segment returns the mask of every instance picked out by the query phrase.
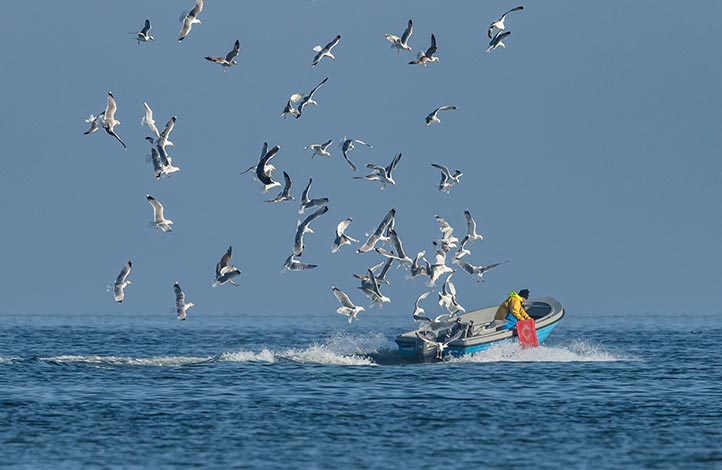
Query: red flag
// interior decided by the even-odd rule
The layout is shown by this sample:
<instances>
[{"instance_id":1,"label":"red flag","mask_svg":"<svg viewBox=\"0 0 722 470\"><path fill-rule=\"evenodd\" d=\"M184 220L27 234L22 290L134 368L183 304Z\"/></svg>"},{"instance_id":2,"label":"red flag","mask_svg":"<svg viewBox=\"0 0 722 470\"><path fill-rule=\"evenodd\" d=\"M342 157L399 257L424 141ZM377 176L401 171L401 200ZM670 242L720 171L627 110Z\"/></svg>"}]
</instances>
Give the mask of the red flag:
<instances>
[{"instance_id":1,"label":"red flag","mask_svg":"<svg viewBox=\"0 0 722 470\"><path fill-rule=\"evenodd\" d=\"M516 326L517 334L520 344L522 348L534 347L538 347L538 340L536 332L535 323L534 319L529 319L527 320L523 320L517 321Z\"/></svg>"}]
</instances>

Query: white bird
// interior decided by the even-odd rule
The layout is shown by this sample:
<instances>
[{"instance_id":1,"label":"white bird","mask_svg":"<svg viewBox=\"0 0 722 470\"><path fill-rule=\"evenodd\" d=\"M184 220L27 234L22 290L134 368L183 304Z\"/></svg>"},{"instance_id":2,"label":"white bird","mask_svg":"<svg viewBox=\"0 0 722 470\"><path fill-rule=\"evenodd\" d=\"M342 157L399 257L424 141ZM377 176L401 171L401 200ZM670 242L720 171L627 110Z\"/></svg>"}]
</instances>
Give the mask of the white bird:
<instances>
[{"instance_id":1,"label":"white bird","mask_svg":"<svg viewBox=\"0 0 722 470\"><path fill-rule=\"evenodd\" d=\"M287 115L291 115L297 118L300 116L299 110L293 105L304 97L303 93L298 92L291 95L281 115L285 119Z\"/></svg>"},{"instance_id":2,"label":"white bird","mask_svg":"<svg viewBox=\"0 0 722 470\"><path fill-rule=\"evenodd\" d=\"M511 31L507 31L505 32L499 31L491 40L487 49L486 52L490 52L494 50L499 47L505 48L505 45L503 41L505 39L511 34Z\"/></svg>"},{"instance_id":3,"label":"white bird","mask_svg":"<svg viewBox=\"0 0 722 470\"><path fill-rule=\"evenodd\" d=\"M367 271L368 275L368 282L362 282L362 286L359 287L369 298L372 301L370 307L372 308L377 305L381 308L383 303L390 302L390 298L384 295L380 292L378 282L372 270L370 269Z\"/></svg>"},{"instance_id":4,"label":"white bird","mask_svg":"<svg viewBox=\"0 0 722 470\"><path fill-rule=\"evenodd\" d=\"M115 113L117 109L117 105L112 92L108 92L106 109L103 114L103 127L108 134L114 137L122 144L125 149L127 149L126 145L117 134L114 130L114 127L121 124L118 120L115 119Z\"/></svg>"},{"instance_id":5,"label":"white bird","mask_svg":"<svg viewBox=\"0 0 722 470\"><path fill-rule=\"evenodd\" d=\"M330 157L332 156L328 149L332 142L332 139L322 144L311 144L304 147L304 149L313 150L312 158L317 155L331 158Z\"/></svg>"},{"instance_id":6,"label":"white bird","mask_svg":"<svg viewBox=\"0 0 722 470\"><path fill-rule=\"evenodd\" d=\"M431 324L432 320L424 315L426 311L420 306L420 302L426 298L429 295L430 291L426 291L419 296L416 300L414 306L414 310L412 315L414 320L420 322L427 322Z\"/></svg>"},{"instance_id":7,"label":"white bird","mask_svg":"<svg viewBox=\"0 0 722 470\"><path fill-rule=\"evenodd\" d=\"M425 125L428 126L434 123L439 123L440 125L441 121L438 117L439 111L454 110L458 107L450 105L445 105L437 108L432 112L426 116L425 121Z\"/></svg>"},{"instance_id":8,"label":"white bird","mask_svg":"<svg viewBox=\"0 0 722 470\"><path fill-rule=\"evenodd\" d=\"M148 201L152 207L153 211L153 216L154 220L151 222L151 226L155 226L156 227L164 232L168 232L172 231L171 225L173 224L173 221L169 219L165 219L164 214L164 208L162 204L153 197L149 195L145 195Z\"/></svg>"},{"instance_id":9,"label":"white bird","mask_svg":"<svg viewBox=\"0 0 722 470\"><path fill-rule=\"evenodd\" d=\"M336 298L340 302L341 306L336 309L336 312L340 314L348 316L348 322L351 323L355 319L357 320L358 313L365 310L363 306L356 306L350 299L346 293L334 286L332 286L332 290Z\"/></svg>"},{"instance_id":10,"label":"white bird","mask_svg":"<svg viewBox=\"0 0 722 470\"><path fill-rule=\"evenodd\" d=\"M89 129L82 134L88 135L96 131L101 125L103 119L104 111L103 111L97 116L92 115L94 114L90 114L88 118L83 121L91 125Z\"/></svg>"},{"instance_id":11,"label":"white bird","mask_svg":"<svg viewBox=\"0 0 722 470\"><path fill-rule=\"evenodd\" d=\"M150 161L152 162L154 169L154 175L156 179L160 179L163 176L168 176L175 172L180 171L180 168L173 165L172 163L172 159L163 146L157 145L152 137L146 137L146 140L151 143L151 148Z\"/></svg>"},{"instance_id":12,"label":"white bird","mask_svg":"<svg viewBox=\"0 0 722 470\"><path fill-rule=\"evenodd\" d=\"M218 285L222 285L227 282L239 288L239 285L232 280L242 273L237 267L230 265L230 263L232 256L232 247L230 246L216 265L215 274L215 278L212 284L212 288Z\"/></svg>"},{"instance_id":13,"label":"white bird","mask_svg":"<svg viewBox=\"0 0 722 470\"><path fill-rule=\"evenodd\" d=\"M476 277L476 282L484 281L483 275L490 270L495 268L502 264L507 263L508 260L484 266L475 266L461 259L454 258L453 263L457 265L471 275Z\"/></svg>"},{"instance_id":14,"label":"white bird","mask_svg":"<svg viewBox=\"0 0 722 470\"><path fill-rule=\"evenodd\" d=\"M281 183L272 179L272 175L276 167L269 163L272 158L277 154L280 149L279 144L268 150L268 142L264 142L258 164L255 167L255 174L257 179L264 184L263 193L267 193L271 188L282 185ZM252 167L242 173L242 174L254 168Z\"/></svg>"},{"instance_id":15,"label":"white bird","mask_svg":"<svg viewBox=\"0 0 722 470\"><path fill-rule=\"evenodd\" d=\"M303 238L306 233L313 233L313 230L309 226L312 221L324 214L329 210L327 205L319 208L303 220L298 222L296 233L294 238L293 255L297 256L301 256L303 252L304 246Z\"/></svg>"},{"instance_id":16,"label":"white bird","mask_svg":"<svg viewBox=\"0 0 722 470\"><path fill-rule=\"evenodd\" d=\"M413 264L413 260L407 256L404 250L400 239L395 229L389 227L388 231L389 241L393 248L393 252L390 252L382 248L375 248L376 252L387 258L398 260L406 270L409 266Z\"/></svg>"},{"instance_id":17,"label":"white bird","mask_svg":"<svg viewBox=\"0 0 722 470\"><path fill-rule=\"evenodd\" d=\"M309 177L309 181L306 187L302 193L301 202L298 212L300 214L304 214L305 210L324 205L328 203L329 199L325 197L323 198L317 198L311 199L309 195L313 179Z\"/></svg>"},{"instance_id":18,"label":"white bird","mask_svg":"<svg viewBox=\"0 0 722 470\"><path fill-rule=\"evenodd\" d=\"M357 253L364 253L369 251L373 249L376 243L383 238L384 240L388 239L384 235L388 227L392 222L395 216L395 209L392 208L385 216L374 232L370 236L369 234L367 239L362 246L357 249Z\"/></svg>"},{"instance_id":19,"label":"white bird","mask_svg":"<svg viewBox=\"0 0 722 470\"><path fill-rule=\"evenodd\" d=\"M431 34L431 44L429 48L425 51L420 51L416 59L409 62L410 65L420 64L424 66L428 63L436 62L440 61L438 57L434 56L437 50L436 38L435 38L434 34Z\"/></svg>"},{"instance_id":20,"label":"white bird","mask_svg":"<svg viewBox=\"0 0 722 470\"><path fill-rule=\"evenodd\" d=\"M446 166L440 164L432 163L431 166L436 168L441 171L441 178L437 188L439 191L449 193L451 188L455 185L460 183L460 177L463 176L463 172L457 169L453 174L450 171Z\"/></svg>"},{"instance_id":21,"label":"white bird","mask_svg":"<svg viewBox=\"0 0 722 470\"><path fill-rule=\"evenodd\" d=\"M341 140L339 144L342 150L343 155L345 159L354 171L358 171L356 165L350 160L348 156L348 152L352 151L355 147L354 146L354 142L363 145L373 149L373 146L360 140L356 139L348 139L344 136Z\"/></svg>"},{"instance_id":22,"label":"white bird","mask_svg":"<svg viewBox=\"0 0 722 470\"><path fill-rule=\"evenodd\" d=\"M446 308L450 315L455 316L460 312L465 313L465 308L460 305L456 297L456 290L454 285L451 281L451 277L453 276L453 272L449 274L449 275L442 286L442 292L439 293L439 305L444 308Z\"/></svg>"},{"instance_id":23,"label":"white bird","mask_svg":"<svg viewBox=\"0 0 722 470\"><path fill-rule=\"evenodd\" d=\"M411 19L409 19L407 27L401 37L396 36L391 34L385 34L385 38L391 43L391 49L395 48L397 51L397 55L402 50L410 51L412 50L408 42L413 32L413 23Z\"/></svg>"},{"instance_id":24,"label":"white bird","mask_svg":"<svg viewBox=\"0 0 722 470\"><path fill-rule=\"evenodd\" d=\"M155 120L153 118L153 113L149 105L145 101L144 104L145 110L145 114L141 120L141 125L147 125L150 129L156 136L156 137L160 137L160 133L155 124Z\"/></svg>"},{"instance_id":25,"label":"white bird","mask_svg":"<svg viewBox=\"0 0 722 470\"><path fill-rule=\"evenodd\" d=\"M156 143L159 147L174 146L174 144L168 139L170 134L174 128L177 118L177 116L172 116L166 124L163 130L158 137Z\"/></svg>"},{"instance_id":26,"label":"white bird","mask_svg":"<svg viewBox=\"0 0 722 470\"><path fill-rule=\"evenodd\" d=\"M445 252L449 249L455 247L457 242L459 241L457 237L453 236L454 229L446 220L439 216L435 215L440 230L442 234L441 242Z\"/></svg>"},{"instance_id":27,"label":"white bird","mask_svg":"<svg viewBox=\"0 0 722 470\"><path fill-rule=\"evenodd\" d=\"M294 117L300 118L306 106L311 105L317 106L318 104L313 98L315 93L321 86L325 84L329 77L327 77L317 85L309 94L304 96L300 99L298 107L297 106L298 114Z\"/></svg>"},{"instance_id":28,"label":"white bird","mask_svg":"<svg viewBox=\"0 0 722 470\"><path fill-rule=\"evenodd\" d=\"M113 289L114 297L115 301L121 303L124 299L124 288L132 283L127 278L132 268L132 261L128 261L123 267L121 271L117 277L114 282Z\"/></svg>"},{"instance_id":29,"label":"white bird","mask_svg":"<svg viewBox=\"0 0 722 470\"><path fill-rule=\"evenodd\" d=\"M505 29L504 21L507 15L512 12L517 11L523 10L525 6L518 6L504 13L500 18L496 20L491 23L488 29L488 36L491 40L495 33L497 33Z\"/></svg>"},{"instance_id":30,"label":"white bird","mask_svg":"<svg viewBox=\"0 0 722 470\"><path fill-rule=\"evenodd\" d=\"M477 233L476 230L477 228L476 223L471 214L469 210L465 210L464 215L466 220L467 228L466 236L472 243L477 240L482 240L484 239L482 235Z\"/></svg>"},{"instance_id":31,"label":"white bird","mask_svg":"<svg viewBox=\"0 0 722 470\"><path fill-rule=\"evenodd\" d=\"M349 236L345 234L345 231L348 227L352 221L351 216L339 222L336 228L336 235L333 246L331 250L332 253L336 253L342 246L349 244L353 242L359 243L359 240L358 240Z\"/></svg>"},{"instance_id":32,"label":"white bird","mask_svg":"<svg viewBox=\"0 0 722 470\"><path fill-rule=\"evenodd\" d=\"M294 200L294 197L290 194L290 190L292 185L292 181L286 171L283 172L284 178L284 186L281 192L277 196L272 199L265 201L268 202L275 203Z\"/></svg>"},{"instance_id":33,"label":"white bird","mask_svg":"<svg viewBox=\"0 0 722 470\"><path fill-rule=\"evenodd\" d=\"M233 49L229 51L225 57L218 57L206 56L205 59L212 62L219 64L223 67L223 71L226 72L228 68L234 65L237 65L237 61L235 59L239 54L240 48L240 44L239 40L236 40Z\"/></svg>"},{"instance_id":34,"label":"white bird","mask_svg":"<svg viewBox=\"0 0 722 470\"><path fill-rule=\"evenodd\" d=\"M453 272L452 268L446 265L446 252L442 249L438 249L435 253L435 262L429 266L429 274L430 278L427 284L429 287L434 286L439 277L444 274Z\"/></svg>"},{"instance_id":35,"label":"white bird","mask_svg":"<svg viewBox=\"0 0 722 470\"><path fill-rule=\"evenodd\" d=\"M341 36L337 35L332 41L327 44L322 48L319 44L312 49L317 53L313 59L312 66L316 66L324 57L328 57L335 60L335 56L330 51L340 42Z\"/></svg>"},{"instance_id":36,"label":"white bird","mask_svg":"<svg viewBox=\"0 0 722 470\"><path fill-rule=\"evenodd\" d=\"M174 287L175 294L176 298L176 308L177 316L178 320L185 320L187 315L187 310L195 306L193 302L185 303L185 295L178 282L175 282Z\"/></svg>"},{"instance_id":37,"label":"white bird","mask_svg":"<svg viewBox=\"0 0 722 470\"><path fill-rule=\"evenodd\" d=\"M387 184L396 185L395 181L393 178L392 173L401 158L402 154L398 153L386 167L382 167L374 164L367 164L366 167L375 171L373 173L362 177L358 176L354 177L354 179L365 179L371 181L380 181L382 184L379 190L383 190Z\"/></svg>"},{"instance_id":38,"label":"white bird","mask_svg":"<svg viewBox=\"0 0 722 470\"><path fill-rule=\"evenodd\" d=\"M467 234L461 241L458 248L454 255L454 260L459 259L463 258L463 257L471 254L470 250L466 248L466 244L467 244L470 238Z\"/></svg>"},{"instance_id":39,"label":"white bird","mask_svg":"<svg viewBox=\"0 0 722 470\"><path fill-rule=\"evenodd\" d=\"M149 19L146 19L143 27L140 31L136 32L131 32L128 34L135 34L138 45L142 42L148 42L154 40L154 37L151 35L149 33L152 27Z\"/></svg>"},{"instance_id":40,"label":"white bird","mask_svg":"<svg viewBox=\"0 0 722 470\"><path fill-rule=\"evenodd\" d=\"M409 274L406 278L412 279L418 276L422 275L431 276L431 266L429 262L425 259L425 252L423 250L418 252L412 263Z\"/></svg>"},{"instance_id":41,"label":"white bird","mask_svg":"<svg viewBox=\"0 0 722 470\"><path fill-rule=\"evenodd\" d=\"M297 271L311 269L318 267L314 264L307 264L295 259L292 253L286 260L284 264L284 271Z\"/></svg>"},{"instance_id":42,"label":"white bird","mask_svg":"<svg viewBox=\"0 0 722 470\"><path fill-rule=\"evenodd\" d=\"M201 22L197 17L201 12L203 8L203 0L196 0L193 8L182 20L183 25L180 31L178 41L182 42L190 32L193 24L200 24Z\"/></svg>"},{"instance_id":43,"label":"white bird","mask_svg":"<svg viewBox=\"0 0 722 470\"><path fill-rule=\"evenodd\" d=\"M419 339L428 344L432 347L437 349L437 353L436 357L440 360L443 359L444 351L448 346L452 342L462 337L465 331L464 329L459 329L455 334L450 337L445 338L445 341L439 341L435 339L429 338L426 334L421 332L417 332L416 335Z\"/></svg>"}]
</instances>

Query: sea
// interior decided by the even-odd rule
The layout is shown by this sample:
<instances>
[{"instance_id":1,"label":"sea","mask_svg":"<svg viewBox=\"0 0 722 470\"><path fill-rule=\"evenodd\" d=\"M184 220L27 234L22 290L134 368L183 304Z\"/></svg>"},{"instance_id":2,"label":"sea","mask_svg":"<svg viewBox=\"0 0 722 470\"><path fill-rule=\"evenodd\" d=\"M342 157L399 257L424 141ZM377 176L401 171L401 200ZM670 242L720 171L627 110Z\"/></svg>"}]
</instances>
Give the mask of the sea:
<instances>
[{"instance_id":1,"label":"sea","mask_svg":"<svg viewBox=\"0 0 722 470\"><path fill-rule=\"evenodd\" d=\"M522 350L512 342L471 356L430 364L404 362L399 357L394 337L414 326L412 321L390 312L365 312L351 325L335 313L213 314L191 311L183 323L169 313L103 314L88 313L0 314L0 469L189 469L387 469L527 468L572 469L722 469L722 324L718 314L579 314L569 312L541 347Z\"/></svg>"}]
</instances>

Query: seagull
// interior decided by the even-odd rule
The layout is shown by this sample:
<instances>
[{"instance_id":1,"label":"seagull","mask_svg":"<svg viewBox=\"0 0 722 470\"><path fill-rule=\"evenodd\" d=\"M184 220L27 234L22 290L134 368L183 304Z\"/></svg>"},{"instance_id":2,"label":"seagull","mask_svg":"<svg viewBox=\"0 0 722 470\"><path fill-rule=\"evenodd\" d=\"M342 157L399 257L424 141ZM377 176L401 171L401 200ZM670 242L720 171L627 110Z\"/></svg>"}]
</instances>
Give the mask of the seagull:
<instances>
[{"instance_id":1,"label":"seagull","mask_svg":"<svg viewBox=\"0 0 722 470\"><path fill-rule=\"evenodd\" d=\"M511 34L511 31L501 32L500 30L491 40L487 49L486 52L490 52L494 50L498 47L506 48L503 40Z\"/></svg>"},{"instance_id":2,"label":"seagull","mask_svg":"<svg viewBox=\"0 0 722 470\"><path fill-rule=\"evenodd\" d=\"M332 139L322 144L311 144L304 147L304 149L313 150L312 158L317 155L331 158L330 157L332 156L328 149L332 142Z\"/></svg>"},{"instance_id":3,"label":"seagull","mask_svg":"<svg viewBox=\"0 0 722 470\"><path fill-rule=\"evenodd\" d=\"M524 10L524 6L519 6L510 10L505 13L498 19L492 22L489 27L488 32L488 36L491 40L495 32L499 32L505 29L504 21L506 16L510 13L516 11Z\"/></svg>"},{"instance_id":4,"label":"seagull","mask_svg":"<svg viewBox=\"0 0 722 470\"><path fill-rule=\"evenodd\" d=\"M285 119L287 115L291 115L296 117L296 118L300 117L299 111L293 104L297 102L303 98L303 93L298 92L291 95L281 115Z\"/></svg>"},{"instance_id":5,"label":"seagull","mask_svg":"<svg viewBox=\"0 0 722 470\"><path fill-rule=\"evenodd\" d=\"M92 115L94 114L90 114L88 118L84 122L92 124L89 129L82 134L88 135L96 131L101 125L102 119L103 121L103 116L105 111L103 111L97 116Z\"/></svg>"},{"instance_id":6,"label":"seagull","mask_svg":"<svg viewBox=\"0 0 722 470\"><path fill-rule=\"evenodd\" d=\"M334 286L332 286L332 290L336 298L340 302L341 306L336 309L336 312L340 314L348 316L348 322L351 323L355 319L357 320L358 313L365 310L363 306L355 306L346 293Z\"/></svg>"},{"instance_id":7,"label":"seagull","mask_svg":"<svg viewBox=\"0 0 722 470\"><path fill-rule=\"evenodd\" d=\"M492 264L485 266L475 266L460 259L454 259L453 263L457 265L471 275L476 277L476 282L484 281L483 275L488 271L497 267L500 265L508 262L508 260Z\"/></svg>"},{"instance_id":8,"label":"seagull","mask_svg":"<svg viewBox=\"0 0 722 470\"><path fill-rule=\"evenodd\" d=\"M454 259L460 259L465 256L471 254L470 250L467 249L466 246L470 238L467 234L461 241L459 246L456 251L454 255Z\"/></svg>"},{"instance_id":9,"label":"seagull","mask_svg":"<svg viewBox=\"0 0 722 470\"><path fill-rule=\"evenodd\" d=\"M373 272L377 283L382 283L386 285L390 285L390 282L385 278L394 260L393 258L387 258L386 260L378 263L370 268L369 268L371 272ZM370 276L366 273L362 274L353 274L353 276L361 281L361 288L367 287L371 281ZM380 267L380 271L377 275L376 273Z\"/></svg>"},{"instance_id":10,"label":"seagull","mask_svg":"<svg viewBox=\"0 0 722 470\"><path fill-rule=\"evenodd\" d=\"M342 36L338 35L323 48L319 44L312 49L317 53L313 59L312 66L316 66L324 57L328 57L335 60L335 56L330 52L340 41L341 37Z\"/></svg>"},{"instance_id":11,"label":"seagull","mask_svg":"<svg viewBox=\"0 0 722 470\"><path fill-rule=\"evenodd\" d=\"M235 59L239 54L240 48L240 44L239 40L236 40L233 49L226 54L225 58L221 57L216 57L206 56L205 59L212 62L222 65L224 73L228 70L228 68L234 65L237 65L237 61Z\"/></svg>"},{"instance_id":12,"label":"seagull","mask_svg":"<svg viewBox=\"0 0 722 470\"><path fill-rule=\"evenodd\" d=\"M228 282L237 287L240 286L232 280L242 272L236 267L229 264L232 257L232 247L230 246L216 265L214 282L212 283L212 287L216 287L218 285L222 285Z\"/></svg>"},{"instance_id":13,"label":"seagull","mask_svg":"<svg viewBox=\"0 0 722 470\"><path fill-rule=\"evenodd\" d=\"M369 280L366 282L362 282L362 286L359 287L369 298L372 301L370 307L372 308L376 305L378 305L380 309L383 303L390 302L390 298L380 293L378 282L372 270L370 269L367 271Z\"/></svg>"},{"instance_id":14,"label":"seagull","mask_svg":"<svg viewBox=\"0 0 722 470\"><path fill-rule=\"evenodd\" d=\"M327 204L330 200L327 198L320 198L310 199L309 194L312 183L312 178L310 178L308 183L302 194L301 204L297 213L302 214L306 211L304 210Z\"/></svg>"},{"instance_id":15,"label":"seagull","mask_svg":"<svg viewBox=\"0 0 722 470\"><path fill-rule=\"evenodd\" d=\"M457 108L456 106L446 105L445 106L441 106L437 108L431 113L426 116L425 121L425 125L428 126L434 123L442 123L438 117L439 111L456 110Z\"/></svg>"},{"instance_id":16,"label":"seagull","mask_svg":"<svg viewBox=\"0 0 722 470\"><path fill-rule=\"evenodd\" d=\"M396 185L396 184L392 176L392 173L399 161L402 154L399 152L385 168L374 164L367 164L366 167L375 171L373 173L362 177L358 176L354 177L354 179L365 179L371 181L380 181L382 185L379 190L383 190L387 184Z\"/></svg>"},{"instance_id":17,"label":"seagull","mask_svg":"<svg viewBox=\"0 0 722 470\"><path fill-rule=\"evenodd\" d=\"M107 103L106 108L103 114L103 127L108 134L114 137L122 144L125 149L127 149L126 145L116 133L115 134L114 128L116 125L120 125L120 121L116 120L114 115L117 109L117 105L112 93L113 92L108 92Z\"/></svg>"},{"instance_id":18,"label":"seagull","mask_svg":"<svg viewBox=\"0 0 722 470\"><path fill-rule=\"evenodd\" d=\"M309 226L312 221L324 214L329 210L327 205L319 208L303 220L298 222L297 229L294 239L293 255L297 256L301 256L304 248L303 238L306 233L313 233L313 230Z\"/></svg>"},{"instance_id":19,"label":"seagull","mask_svg":"<svg viewBox=\"0 0 722 470\"><path fill-rule=\"evenodd\" d=\"M425 314L425 310L420 306L420 302L426 298L430 293L430 291L426 291L419 296L416 300L414 306L414 310L412 315L414 320L420 322L426 322L431 323L432 321L431 319L423 315Z\"/></svg>"},{"instance_id":20,"label":"seagull","mask_svg":"<svg viewBox=\"0 0 722 470\"><path fill-rule=\"evenodd\" d=\"M333 246L330 253L335 253L343 246L354 242L358 243L358 240L349 236L345 234L345 231L352 221L351 216L339 222L336 228L336 235Z\"/></svg>"},{"instance_id":21,"label":"seagull","mask_svg":"<svg viewBox=\"0 0 722 470\"><path fill-rule=\"evenodd\" d=\"M441 170L441 179L437 188L439 191L449 193L452 186L456 185L460 182L460 178L463 174L462 170L457 170L452 174L446 166L439 164L432 163L431 166Z\"/></svg>"},{"instance_id":22,"label":"seagull","mask_svg":"<svg viewBox=\"0 0 722 470\"><path fill-rule=\"evenodd\" d=\"M439 224L439 228L442 234L442 247L445 248L447 247L450 248L456 247L456 243L459 241L457 237L453 236L453 232L454 230L446 220L439 216L435 214L435 218ZM449 250L444 249L445 252Z\"/></svg>"},{"instance_id":23,"label":"seagull","mask_svg":"<svg viewBox=\"0 0 722 470\"><path fill-rule=\"evenodd\" d=\"M484 239L482 235L476 232L476 223L471 214L469 210L465 210L464 215L466 220L467 228L467 234L466 236L472 243L477 240L482 240Z\"/></svg>"},{"instance_id":24,"label":"seagull","mask_svg":"<svg viewBox=\"0 0 722 470\"><path fill-rule=\"evenodd\" d=\"M172 159L165 149L165 148L157 144L155 140L151 137L146 137L146 140L151 143L151 153L149 161L152 162L154 169L154 175L156 179L160 179L163 176L168 176L175 172L180 171L180 168L172 165Z\"/></svg>"},{"instance_id":25,"label":"seagull","mask_svg":"<svg viewBox=\"0 0 722 470\"><path fill-rule=\"evenodd\" d=\"M396 48L398 54L402 50L412 51L411 47L408 45L408 41L413 32L413 23L411 19L409 19L407 27L401 37L396 36L391 34L384 34L387 40L392 43L391 48Z\"/></svg>"},{"instance_id":26,"label":"seagull","mask_svg":"<svg viewBox=\"0 0 722 470\"><path fill-rule=\"evenodd\" d=\"M304 96L300 99L299 104L297 108L299 113L294 117L300 118L302 113L304 109L307 105L312 105L317 106L317 101L313 100L313 96L318 89L324 84L325 84L329 77L327 77L317 85L309 94Z\"/></svg>"},{"instance_id":27,"label":"seagull","mask_svg":"<svg viewBox=\"0 0 722 470\"><path fill-rule=\"evenodd\" d=\"M412 263L410 270L410 274L406 277L412 279L421 275L431 276L431 266L429 262L425 259L425 251L422 250L418 252Z\"/></svg>"},{"instance_id":28,"label":"seagull","mask_svg":"<svg viewBox=\"0 0 722 470\"><path fill-rule=\"evenodd\" d=\"M174 128L175 123L177 119L177 116L172 116L166 124L163 130L158 137L156 143L159 147L174 146L174 145L168 138L170 134Z\"/></svg>"},{"instance_id":29,"label":"seagull","mask_svg":"<svg viewBox=\"0 0 722 470\"><path fill-rule=\"evenodd\" d=\"M185 295L180 286L178 282L175 282L174 287L176 298L176 304L177 318L182 321L186 319L186 314L188 309L195 306L193 302L187 303L185 301Z\"/></svg>"},{"instance_id":30,"label":"seagull","mask_svg":"<svg viewBox=\"0 0 722 470\"><path fill-rule=\"evenodd\" d=\"M411 61L408 63L412 65L419 64L424 66L428 63L434 62L438 62L439 58L434 55L437 50L436 40L434 34L431 34L431 44L429 48L425 51L419 52L417 59Z\"/></svg>"},{"instance_id":31,"label":"seagull","mask_svg":"<svg viewBox=\"0 0 722 470\"><path fill-rule=\"evenodd\" d=\"M173 224L173 220L165 219L164 216L164 208L162 204L153 197L147 194L146 197L153 209L153 214L154 220L151 222L151 226L155 226L164 232L168 232L172 231L171 225Z\"/></svg>"},{"instance_id":32,"label":"seagull","mask_svg":"<svg viewBox=\"0 0 722 470\"><path fill-rule=\"evenodd\" d=\"M404 251L400 240L396 232L393 228L389 228L388 232L389 236L389 240L393 248L393 252L378 247L374 250L386 258L398 260L405 269L408 269L408 266L412 265L414 260L407 256Z\"/></svg>"},{"instance_id":33,"label":"seagull","mask_svg":"<svg viewBox=\"0 0 722 470\"><path fill-rule=\"evenodd\" d=\"M357 168L354 163L352 163L347 154L355 148L353 143L357 143L363 145L373 149L373 146L360 140L356 139L348 139L344 136L341 140L339 145L341 146L344 158L349 164L353 170L353 171L357 171Z\"/></svg>"},{"instance_id":34,"label":"seagull","mask_svg":"<svg viewBox=\"0 0 722 470\"><path fill-rule=\"evenodd\" d=\"M281 185L281 183L273 180L272 175L276 167L269 163L271 159L280 149L279 145L274 146L272 149L268 150L268 144L264 142L259 162L255 167L256 178L264 184L263 193L267 193L269 189ZM245 171L242 174L254 168L252 167Z\"/></svg>"},{"instance_id":35,"label":"seagull","mask_svg":"<svg viewBox=\"0 0 722 470\"><path fill-rule=\"evenodd\" d=\"M200 24L201 22L197 17L201 12L203 8L203 0L196 0L193 8L182 20L183 24L179 34L178 42L182 42L185 38L190 32L193 24Z\"/></svg>"},{"instance_id":36,"label":"seagull","mask_svg":"<svg viewBox=\"0 0 722 470\"><path fill-rule=\"evenodd\" d=\"M288 174L284 171L283 173L284 177L284 186L281 192L274 198L270 200L266 200L266 202L276 203L281 202L294 200L294 196L290 195L290 191L292 184L291 180Z\"/></svg>"},{"instance_id":37,"label":"seagull","mask_svg":"<svg viewBox=\"0 0 722 470\"><path fill-rule=\"evenodd\" d=\"M131 270L132 265L132 261L128 261L123 267L121 271L117 277L114 282L113 289L114 297L116 302L121 303L124 299L124 288L132 283L128 280L126 280Z\"/></svg>"},{"instance_id":38,"label":"seagull","mask_svg":"<svg viewBox=\"0 0 722 470\"><path fill-rule=\"evenodd\" d=\"M416 333L417 338L437 349L437 353L436 357L440 360L443 359L444 351L448 346L452 342L458 339L463 335L465 331L464 329L461 329L452 336L446 339L446 341L438 341L430 338L424 334L420 332Z\"/></svg>"},{"instance_id":39,"label":"seagull","mask_svg":"<svg viewBox=\"0 0 722 470\"><path fill-rule=\"evenodd\" d=\"M284 264L284 271L297 271L316 268L318 266L314 264L307 264L295 259L292 253L286 260Z\"/></svg>"},{"instance_id":40,"label":"seagull","mask_svg":"<svg viewBox=\"0 0 722 470\"><path fill-rule=\"evenodd\" d=\"M446 252L442 249L438 249L435 254L435 263L430 265L429 274L430 278L427 284L429 287L434 286L439 277L444 274L453 272L452 268L446 265Z\"/></svg>"},{"instance_id":41,"label":"seagull","mask_svg":"<svg viewBox=\"0 0 722 470\"><path fill-rule=\"evenodd\" d=\"M135 34L139 46L141 42L148 42L154 40L154 37L148 33L151 31L151 23L149 19L146 19L143 28L138 32L131 32L128 34Z\"/></svg>"},{"instance_id":42,"label":"seagull","mask_svg":"<svg viewBox=\"0 0 722 470\"><path fill-rule=\"evenodd\" d=\"M392 222L395 216L395 209L392 208L385 216L382 221L373 233L370 235L368 237L364 244L359 248L357 250L358 253L364 253L369 251L374 248L375 244L383 237L385 239L383 235L387 228Z\"/></svg>"},{"instance_id":43,"label":"seagull","mask_svg":"<svg viewBox=\"0 0 722 470\"><path fill-rule=\"evenodd\" d=\"M465 312L465 309L458 302L456 298L456 290L454 285L451 281L451 277L453 276L453 272L449 274L442 287L442 292L439 293L439 305L447 310L450 315L455 315L459 312Z\"/></svg>"},{"instance_id":44,"label":"seagull","mask_svg":"<svg viewBox=\"0 0 722 470\"><path fill-rule=\"evenodd\" d=\"M141 125L147 125L150 129L156 136L156 137L160 137L160 133L155 124L153 117L153 113L151 109L148 104L144 102L145 111L145 115L141 118Z\"/></svg>"}]
</instances>

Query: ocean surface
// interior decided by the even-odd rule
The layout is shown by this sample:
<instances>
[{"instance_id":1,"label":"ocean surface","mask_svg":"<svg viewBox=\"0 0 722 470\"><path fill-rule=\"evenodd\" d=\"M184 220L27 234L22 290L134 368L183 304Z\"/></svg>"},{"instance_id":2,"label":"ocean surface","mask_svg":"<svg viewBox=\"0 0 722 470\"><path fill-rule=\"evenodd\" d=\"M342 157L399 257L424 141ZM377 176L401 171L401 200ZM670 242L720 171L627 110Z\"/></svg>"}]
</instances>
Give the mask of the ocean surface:
<instances>
[{"instance_id":1,"label":"ocean surface","mask_svg":"<svg viewBox=\"0 0 722 470\"><path fill-rule=\"evenodd\" d=\"M468 357L430 365L400 361L393 338L414 324L391 311L363 312L359 322L349 325L337 314L207 314L190 310L187 322L178 322L173 314L0 314L0 467L13 469L164 468L489 468L692 469L722 468L722 323L718 315L671 315L567 314L543 346L523 351L511 343Z\"/></svg>"}]
</instances>

